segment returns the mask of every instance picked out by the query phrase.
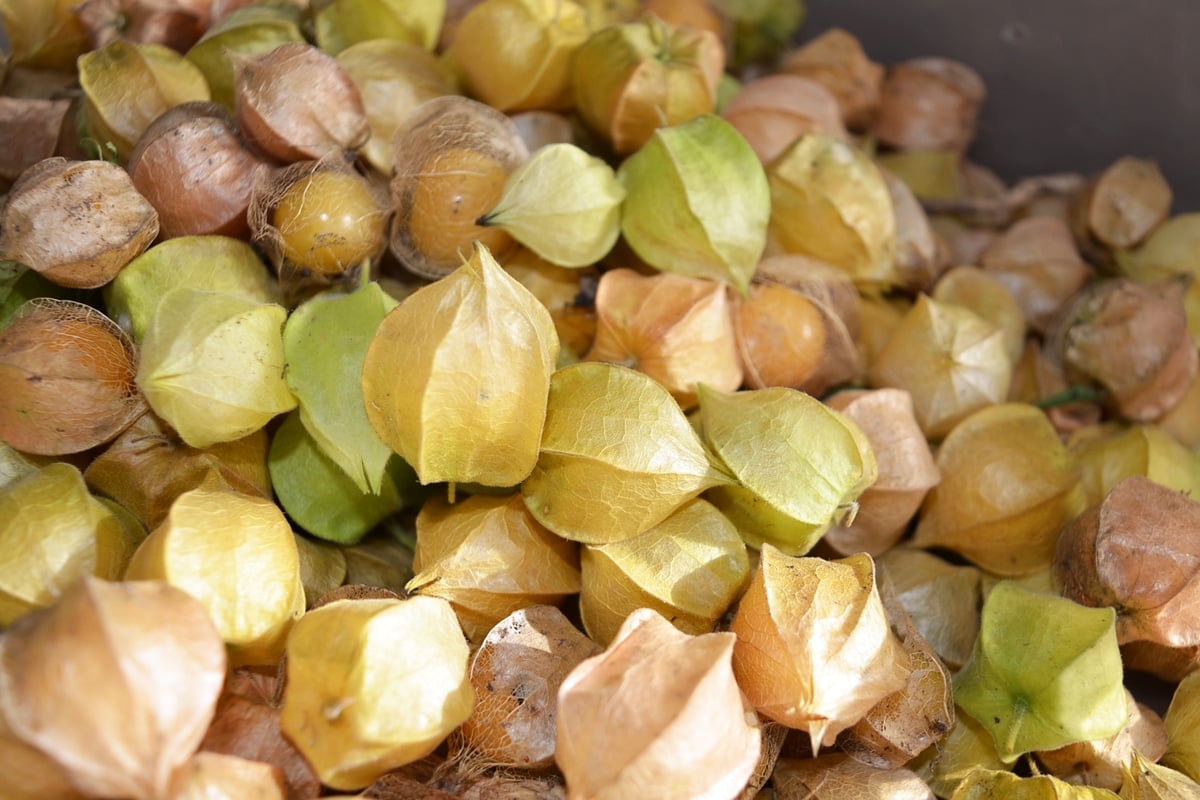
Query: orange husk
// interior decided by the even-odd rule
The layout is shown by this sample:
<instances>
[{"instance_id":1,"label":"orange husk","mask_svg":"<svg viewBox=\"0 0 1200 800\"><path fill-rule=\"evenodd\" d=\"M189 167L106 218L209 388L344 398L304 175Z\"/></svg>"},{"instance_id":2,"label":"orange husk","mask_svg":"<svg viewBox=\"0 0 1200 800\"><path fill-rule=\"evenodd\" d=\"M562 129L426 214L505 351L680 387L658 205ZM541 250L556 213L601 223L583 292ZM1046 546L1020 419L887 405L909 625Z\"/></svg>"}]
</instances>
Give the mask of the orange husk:
<instances>
[{"instance_id":1,"label":"orange husk","mask_svg":"<svg viewBox=\"0 0 1200 800\"><path fill-rule=\"evenodd\" d=\"M816 80L797 75L775 74L756 79L746 84L721 111L721 116L743 135L765 166L802 135L815 132L846 139L850 137L843 124L837 100L827 88Z\"/></svg>"}]
</instances>

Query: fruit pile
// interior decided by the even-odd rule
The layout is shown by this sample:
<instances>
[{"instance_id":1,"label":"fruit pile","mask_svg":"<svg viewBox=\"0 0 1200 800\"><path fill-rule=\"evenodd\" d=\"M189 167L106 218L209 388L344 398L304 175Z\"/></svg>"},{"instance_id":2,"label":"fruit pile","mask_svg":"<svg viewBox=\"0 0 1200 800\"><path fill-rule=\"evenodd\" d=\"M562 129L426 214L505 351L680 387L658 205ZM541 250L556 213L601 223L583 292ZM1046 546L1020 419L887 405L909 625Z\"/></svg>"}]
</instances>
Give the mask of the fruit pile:
<instances>
[{"instance_id":1,"label":"fruit pile","mask_svg":"<svg viewBox=\"0 0 1200 800\"><path fill-rule=\"evenodd\" d=\"M1123 157L1098 174L1035 176L1009 186L966 156L987 89L970 66L934 56L882 67L841 29L799 39L801 0L259 0L0 0L6 41L0 116L0 482L0 798L538 798L1200 798L1200 214L1172 214L1171 186L1152 161Z\"/></svg>"}]
</instances>

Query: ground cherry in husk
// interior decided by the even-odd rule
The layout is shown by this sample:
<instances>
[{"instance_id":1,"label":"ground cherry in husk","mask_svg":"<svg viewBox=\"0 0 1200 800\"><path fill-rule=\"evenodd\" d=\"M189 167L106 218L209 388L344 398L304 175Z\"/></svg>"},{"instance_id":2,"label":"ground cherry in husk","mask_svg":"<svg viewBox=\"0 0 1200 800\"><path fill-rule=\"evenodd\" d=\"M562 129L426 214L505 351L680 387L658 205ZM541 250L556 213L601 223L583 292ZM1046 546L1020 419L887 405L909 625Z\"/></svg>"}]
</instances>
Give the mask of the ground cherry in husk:
<instances>
[{"instance_id":1,"label":"ground cherry in husk","mask_svg":"<svg viewBox=\"0 0 1200 800\"><path fill-rule=\"evenodd\" d=\"M320 170L297 180L285 190L273 213L272 223L279 230L283 254L293 265L327 275L339 274L360 263L381 248L384 232L384 215L364 181L355 174L331 170Z\"/></svg>"}]
</instances>

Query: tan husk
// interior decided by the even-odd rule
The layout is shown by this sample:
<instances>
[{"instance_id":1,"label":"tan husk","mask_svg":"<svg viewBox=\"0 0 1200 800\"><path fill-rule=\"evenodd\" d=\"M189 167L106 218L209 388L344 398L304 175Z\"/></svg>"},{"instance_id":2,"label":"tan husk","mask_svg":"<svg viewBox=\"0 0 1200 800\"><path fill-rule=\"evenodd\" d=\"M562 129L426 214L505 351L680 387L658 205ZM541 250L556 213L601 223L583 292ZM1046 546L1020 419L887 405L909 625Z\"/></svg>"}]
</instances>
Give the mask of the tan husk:
<instances>
[{"instance_id":1,"label":"tan husk","mask_svg":"<svg viewBox=\"0 0 1200 800\"><path fill-rule=\"evenodd\" d=\"M839 28L832 28L787 55L780 66L784 72L801 75L820 82L828 88L838 101L846 127L856 131L866 130L879 108L881 87L885 70L881 65L870 61L859 42L851 33Z\"/></svg>"},{"instance_id":2,"label":"tan husk","mask_svg":"<svg viewBox=\"0 0 1200 800\"><path fill-rule=\"evenodd\" d=\"M63 123L70 106L70 101L66 99L54 99L11 97L0 97L0 138L9 143L0 154L0 190L7 190L20 174L39 161L54 155Z\"/></svg>"},{"instance_id":3,"label":"tan husk","mask_svg":"<svg viewBox=\"0 0 1200 800\"><path fill-rule=\"evenodd\" d=\"M1123 157L1114 162L1099 175L1090 188L1086 206L1087 227L1091 234L1111 248L1133 248L1169 215L1172 201L1172 190L1155 162L1131 157Z\"/></svg>"},{"instance_id":4,"label":"tan husk","mask_svg":"<svg viewBox=\"0 0 1200 800\"><path fill-rule=\"evenodd\" d=\"M1036 757L1043 770L1061 779L1077 784L1096 786L1114 791L1120 789L1124 780L1123 769L1137 753L1151 761L1157 761L1166 752L1168 741L1167 731L1163 720L1150 708L1135 701L1133 694L1126 690L1129 719L1120 732L1106 739L1080 742L1054 750L1037 752Z\"/></svg>"},{"instance_id":5,"label":"tan husk","mask_svg":"<svg viewBox=\"0 0 1200 800\"><path fill-rule=\"evenodd\" d=\"M933 230L929 218L913 191L908 185L888 169L881 168L881 173L887 186L895 219L896 235L895 250L896 268L902 285L913 291L927 291L949 265L947 249Z\"/></svg>"},{"instance_id":6,"label":"tan husk","mask_svg":"<svg viewBox=\"0 0 1200 800\"><path fill-rule=\"evenodd\" d=\"M84 800L84 796L67 779L65 769L49 756L21 739L11 729L6 718L6 709L11 700L7 695L4 681L0 680L0 767L6 779L5 800ZM0 636L0 662L6 645L6 639Z\"/></svg>"},{"instance_id":7,"label":"tan husk","mask_svg":"<svg viewBox=\"0 0 1200 800\"><path fill-rule=\"evenodd\" d=\"M959 266L951 269L940 276L931 293L931 297L938 302L958 304L970 309L1003 331L1008 353L1012 362L1016 365L1025 347L1026 321L1023 312L1003 282L998 277L977 267ZM1039 398L1028 398L1031 402Z\"/></svg>"},{"instance_id":8,"label":"tan husk","mask_svg":"<svg viewBox=\"0 0 1200 800\"><path fill-rule=\"evenodd\" d=\"M879 558L877 564L895 590L897 597L915 626L949 668L956 670L964 664L970 655L979 630L982 574L978 568L969 565L957 566L923 550L904 546L892 548Z\"/></svg>"},{"instance_id":9,"label":"tan husk","mask_svg":"<svg viewBox=\"0 0 1200 800\"><path fill-rule=\"evenodd\" d=\"M965 63L943 58L928 57L910 60L893 66L882 83L880 108L871 130L881 143L903 150L926 150L949 149L964 151L974 138L978 114L987 93L981 76Z\"/></svg>"},{"instance_id":10,"label":"tan husk","mask_svg":"<svg viewBox=\"0 0 1200 800\"><path fill-rule=\"evenodd\" d=\"M802 135L815 132L847 140L850 136L843 125L837 100L827 88L816 80L798 75L778 74L759 78L747 83L721 111L721 116L733 125L746 139L765 166Z\"/></svg>"},{"instance_id":11,"label":"tan husk","mask_svg":"<svg viewBox=\"0 0 1200 800\"><path fill-rule=\"evenodd\" d=\"M187 762L174 783L172 800L285 800L285 789L283 777L278 768L262 762L232 755L210 752L200 752Z\"/></svg>"},{"instance_id":12,"label":"tan husk","mask_svg":"<svg viewBox=\"0 0 1200 800\"><path fill-rule=\"evenodd\" d=\"M843 754L833 753L810 759L779 759L772 776L775 800L871 800L875 798L891 800L932 800L934 796L927 785L912 771L903 767L881 768L869 766Z\"/></svg>"}]
</instances>

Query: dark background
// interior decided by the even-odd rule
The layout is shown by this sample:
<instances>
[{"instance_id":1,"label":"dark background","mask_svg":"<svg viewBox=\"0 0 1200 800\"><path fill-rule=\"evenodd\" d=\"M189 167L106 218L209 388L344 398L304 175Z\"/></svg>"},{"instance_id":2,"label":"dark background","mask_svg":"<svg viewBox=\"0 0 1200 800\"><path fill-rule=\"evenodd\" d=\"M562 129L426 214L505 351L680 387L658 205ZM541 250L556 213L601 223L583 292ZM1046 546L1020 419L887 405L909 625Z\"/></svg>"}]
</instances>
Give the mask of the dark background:
<instances>
[{"instance_id":1,"label":"dark background","mask_svg":"<svg viewBox=\"0 0 1200 800\"><path fill-rule=\"evenodd\" d=\"M1029 175L1066 171L1096 172L1125 154L1156 160L1175 193L1174 212L1200 211L1200 3L1195 0L808 0L808 15L798 38L802 43L831 27L843 27L858 36L870 58L885 65L909 58L936 55L957 59L974 67L984 77L988 92L972 157L1010 181Z\"/></svg>"}]
</instances>

